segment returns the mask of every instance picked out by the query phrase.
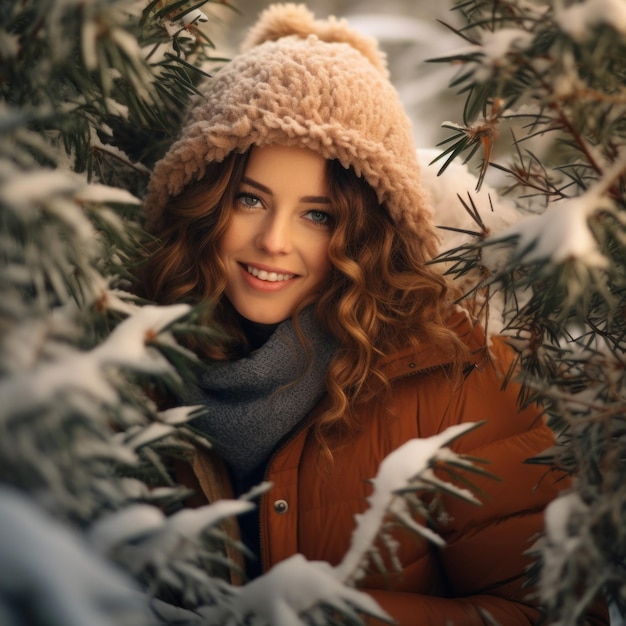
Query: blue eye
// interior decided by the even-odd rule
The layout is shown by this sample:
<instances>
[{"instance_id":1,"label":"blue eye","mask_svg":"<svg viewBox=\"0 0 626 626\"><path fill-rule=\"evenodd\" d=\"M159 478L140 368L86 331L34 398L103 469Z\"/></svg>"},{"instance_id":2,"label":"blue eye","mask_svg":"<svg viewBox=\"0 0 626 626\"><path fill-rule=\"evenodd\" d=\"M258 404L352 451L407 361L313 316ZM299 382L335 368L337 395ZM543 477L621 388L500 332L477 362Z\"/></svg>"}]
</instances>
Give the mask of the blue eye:
<instances>
[{"instance_id":1,"label":"blue eye","mask_svg":"<svg viewBox=\"0 0 626 626\"><path fill-rule=\"evenodd\" d=\"M306 213L306 218L318 225L326 226L331 224L333 219L331 215L325 211L317 210L312 210Z\"/></svg>"},{"instance_id":2,"label":"blue eye","mask_svg":"<svg viewBox=\"0 0 626 626\"><path fill-rule=\"evenodd\" d=\"M261 203L261 199L257 196L251 193L244 192L237 194L236 199L240 204L247 208L257 208Z\"/></svg>"}]
</instances>

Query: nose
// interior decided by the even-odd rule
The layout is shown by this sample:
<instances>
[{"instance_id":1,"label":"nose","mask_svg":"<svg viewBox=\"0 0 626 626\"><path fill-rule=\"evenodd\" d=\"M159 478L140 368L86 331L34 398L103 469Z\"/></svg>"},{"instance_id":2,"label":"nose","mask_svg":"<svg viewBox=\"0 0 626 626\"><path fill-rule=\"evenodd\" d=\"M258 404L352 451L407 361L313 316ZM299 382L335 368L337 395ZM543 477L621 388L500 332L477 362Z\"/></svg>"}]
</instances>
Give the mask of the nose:
<instances>
[{"instance_id":1,"label":"nose","mask_svg":"<svg viewBox=\"0 0 626 626\"><path fill-rule=\"evenodd\" d=\"M257 246L269 254L285 254L291 251L292 245L292 235L288 218L275 213L273 214L268 214L262 223L256 239Z\"/></svg>"}]
</instances>

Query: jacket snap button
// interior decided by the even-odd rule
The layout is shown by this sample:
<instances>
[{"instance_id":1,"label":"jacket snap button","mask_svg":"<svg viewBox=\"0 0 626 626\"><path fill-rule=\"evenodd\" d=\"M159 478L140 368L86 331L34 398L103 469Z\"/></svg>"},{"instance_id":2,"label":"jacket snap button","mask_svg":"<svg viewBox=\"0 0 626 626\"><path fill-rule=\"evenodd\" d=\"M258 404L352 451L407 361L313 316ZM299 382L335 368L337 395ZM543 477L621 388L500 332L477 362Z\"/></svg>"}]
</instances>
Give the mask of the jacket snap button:
<instances>
[{"instance_id":1,"label":"jacket snap button","mask_svg":"<svg viewBox=\"0 0 626 626\"><path fill-rule=\"evenodd\" d=\"M285 514L288 510L288 504L286 500L280 499L275 501L273 505L274 509L275 512L279 514Z\"/></svg>"}]
</instances>

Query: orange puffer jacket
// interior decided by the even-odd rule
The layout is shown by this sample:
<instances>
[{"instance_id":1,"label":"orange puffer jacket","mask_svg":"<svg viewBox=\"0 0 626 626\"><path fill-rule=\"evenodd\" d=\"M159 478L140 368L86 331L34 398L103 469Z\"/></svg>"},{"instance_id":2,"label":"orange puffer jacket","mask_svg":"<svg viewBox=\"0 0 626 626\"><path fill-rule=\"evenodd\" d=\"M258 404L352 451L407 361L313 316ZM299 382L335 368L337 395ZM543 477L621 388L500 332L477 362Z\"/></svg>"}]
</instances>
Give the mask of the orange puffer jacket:
<instances>
[{"instance_id":1,"label":"orange puffer jacket","mask_svg":"<svg viewBox=\"0 0 626 626\"><path fill-rule=\"evenodd\" d=\"M374 477L383 458L411 438L432 436L457 423L485 421L484 425L460 437L451 446L455 451L488 461L486 469L501 480L468 475L472 483L484 491L480 507L451 496L444 496L445 519L434 528L447 542L443 549L400 528L396 535L402 572L368 575L359 582L401 626L499 624L506 626L537 624L540 614L527 597L532 590L522 587L530 558L524 554L543 527L543 509L568 482L544 466L524 463L553 444L553 436L534 407L519 412L516 403L519 388L513 382L502 391L503 373L508 368L506 349L496 342L490 358L485 354L483 333L459 315L455 330L475 353L472 371L460 381L452 382L448 375L449 358L432 346L401 352L386 361L384 368L392 384L391 406L372 401L361 407L363 427L346 446L336 451L333 465L320 464L320 446L310 428L304 426L274 453L265 476L274 485L262 498L260 509L261 548L264 571L298 552L309 559L338 564L349 548L356 515L365 511L370 490L368 479ZM198 450L193 465L197 481L209 501L229 494L224 477L207 454ZM588 620L594 624L609 624L601 603Z\"/></svg>"}]
</instances>

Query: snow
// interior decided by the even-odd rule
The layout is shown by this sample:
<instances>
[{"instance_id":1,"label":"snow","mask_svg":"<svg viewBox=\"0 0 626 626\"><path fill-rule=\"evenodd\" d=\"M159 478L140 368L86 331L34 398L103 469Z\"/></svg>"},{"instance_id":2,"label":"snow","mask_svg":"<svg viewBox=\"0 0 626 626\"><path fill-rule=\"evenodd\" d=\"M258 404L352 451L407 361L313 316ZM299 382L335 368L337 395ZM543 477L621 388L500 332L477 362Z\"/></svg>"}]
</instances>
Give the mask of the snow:
<instances>
[{"instance_id":1,"label":"snow","mask_svg":"<svg viewBox=\"0 0 626 626\"><path fill-rule=\"evenodd\" d=\"M578 493L572 491L559 496L546 507L544 515L545 523L545 539L540 540L543 545L543 566L541 572L541 583L539 587L545 601L551 598L555 588L559 587L562 575L567 563L572 561L572 553L578 549L582 540L578 534L569 531L569 527L572 517L586 514L587 507Z\"/></svg>"},{"instance_id":2,"label":"snow","mask_svg":"<svg viewBox=\"0 0 626 626\"><path fill-rule=\"evenodd\" d=\"M218 623L230 626L245 623L251 626L308 626L311 622L302 616L322 603L354 616L356 609L385 621L392 621L389 617L370 596L363 592L343 585L337 577L337 572L329 563L317 561L308 561L299 553L279 563L263 576L252 581L240 588L233 589L235 594L229 606L204 607L197 612L209 623Z\"/></svg>"},{"instance_id":3,"label":"snow","mask_svg":"<svg viewBox=\"0 0 626 626\"><path fill-rule=\"evenodd\" d=\"M87 535L88 540L95 550L104 555L112 551L117 545L135 540L161 527L165 518L164 514L156 507L145 504L134 504L120 511L108 515L93 524Z\"/></svg>"},{"instance_id":4,"label":"snow","mask_svg":"<svg viewBox=\"0 0 626 626\"><path fill-rule=\"evenodd\" d=\"M110 279L106 279L98 274L92 281L92 290L98 300L98 305L101 307L111 311L116 311L129 316L134 315L141 308L131 300L136 296L122 290L114 289L109 289L108 284Z\"/></svg>"},{"instance_id":5,"label":"snow","mask_svg":"<svg viewBox=\"0 0 626 626\"><path fill-rule=\"evenodd\" d=\"M114 203L138 205L142 202L129 192L123 189L95 183L85 185L74 195L77 199L83 202L98 203Z\"/></svg>"},{"instance_id":6,"label":"snow","mask_svg":"<svg viewBox=\"0 0 626 626\"><path fill-rule=\"evenodd\" d=\"M199 9L195 9L188 12L180 18L180 22L185 25L197 23L204 23L208 22L208 16Z\"/></svg>"},{"instance_id":7,"label":"snow","mask_svg":"<svg viewBox=\"0 0 626 626\"><path fill-rule=\"evenodd\" d=\"M197 536L206 528L214 525L229 517L235 516L252 510L255 506L253 503L241 500L219 500L214 503L193 509L184 509L167 518L167 526L184 537Z\"/></svg>"},{"instance_id":8,"label":"snow","mask_svg":"<svg viewBox=\"0 0 626 626\"><path fill-rule=\"evenodd\" d=\"M55 196L72 196L83 183L81 178L71 173L60 170L50 170L42 168L36 171L30 171L23 173L14 172L10 179L3 182L1 196L4 203L9 206L18 207L23 207L30 204L38 204L46 201Z\"/></svg>"},{"instance_id":9,"label":"snow","mask_svg":"<svg viewBox=\"0 0 626 626\"><path fill-rule=\"evenodd\" d=\"M502 241L516 236L515 254L523 258L524 264L549 260L555 264L573 260L580 261L589 267L605 268L608 262L602 253L589 227L589 219L602 205L596 194L585 194L576 198L565 200L551 206L542 214L529 217L501 233L493 242Z\"/></svg>"},{"instance_id":10,"label":"snow","mask_svg":"<svg viewBox=\"0 0 626 626\"><path fill-rule=\"evenodd\" d=\"M21 372L0 382L0 418L19 414L37 406L43 406L69 390L80 390L107 404L114 404L118 395L101 370L100 363L88 354L75 354L52 363L42 365L31 371Z\"/></svg>"},{"instance_id":11,"label":"snow","mask_svg":"<svg viewBox=\"0 0 626 626\"><path fill-rule=\"evenodd\" d=\"M520 220L524 215L511 203L501 198L496 190L484 182L479 191L475 191L477 178L460 159L456 159L439 175L439 163L430 164L441 152L433 149L418 149L418 158L421 168L422 182L431 202L434 222L441 229L437 232L440 239L439 254L453 250L463 245L477 244L480 240L469 232L481 234L479 226L462 205L461 198L470 205L470 199L474 204L485 227L484 236L495 236L504 231ZM501 292L491 294L488 319L485 324L490 337L502 331L503 325L503 297ZM508 253L497 246L486 246L481 249L481 262L492 271L496 271L505 265ZM458 277L455 282L461 290L468 291L481 279L480 275L471 271L468 275ZM448 230L450 227L468 232Z\"/></svg>"},{"instance_id":12,"label":"snow","mask_svg":"<svg viewBox=\"0 0 626 626\"><path fill-rule=\"evenodd\" d=\"M132 33L122 28L113 28L109 34L111 41L115 42L125 53L131 61L141 59L143 58L137 39ZM135 68L139 65L135 63ZM147 72L146 76L150 76Z\"/></svg>"},{"instance_id":13,"label":"snow","mask_svg":"<svg viewBox=\"0 0 626 626\"><path fill-rule=\"evenodd\" d=\"M534 35L530 32L519 28L503 28L495 31L483 31L482 36L480 51L484 56L487 63L491 65L496 65L501 64L506 55L512 51L522 51L529 47L532 43Z\"/></svg>"},{"instance_id":14,"label":"snow","mask_svg":"<svg viewBox=\"0 0 626 626\"><path fill-rule=\"evenodd\" d=\"M145 8L145 3L140 0L139 2L110 3L103 4L91 3L91 12L87 13L87 18L83 22L82 34L83 54L87 69L92 70L97 69L97 39L102 36L102 31L107 29L109 37L118 43L131 58L141 58L135 38L123 28L128 24L129 16L139 20Z\"/></svg>"},{"instance_id":15,"label":"snow","mask_svg":"<svg viewBox=\"0 0 626 626\"><path fill-rule=\"evenodd\" d=\"M44 354L59 357L71 353L71 349L63 342L55 342L54 337L72 337L76 332L72 312L65 306L63 310L55 309L51 315L45 318L26 318L14 326L2 339L2 360L9 365L11 371L33 368L42 357L42 347L45 347Z\"/></svg>"},{"instance_id":16,"label":"snow","mask_svg":"<svg viewBox=\"0 0 626 626\"><path fill-rule=\"evenodd\" d=\"M389 511L401 516L408 516L405 499L396 496L395 492L410 486L413 480L423 478L432 481L433 475L429 465L439 457L441 448L477 425L473 423L465 423L450 427L437 435L427 438L409 440L385 458L380 465L377 475L372 481L373 492L368 499L369 509L356 517L357 525L353 534L350 548L337 568L338 579L347 581L360 574L362 566ZM472 501L478 502L468 490L457 488L446 482L448 488L454 490L461 496ZM425 529L423 533L439 545L443 545L443 540ZM446 458L460 459L448 450Z\"/></svg>"},{"instance_id":17,"label":"snow","mask_svg":"<svg viewBox=\"0 0 626 626\"><path fill-rule=\"evenodd\" d=\"M586 0L582 2L573 3L568 6L562 6L561 3L556 3L555 18L562 30L578 42L584 42L592 36L595 28L601 25L607 25L613 28L620 34L626 34L626 3L622 0Z\"/></svg>"},{"instance_id":18,"label":"snow","mask_svg":"<svg viewBox=\"0 0 626 626\"><path fill-rule=\"evenodd\" d=\"M193 509L184 509L164 519L161 524L156 524L156 515L145 511L130 512L129 516L136 515L142 522L141 538L138 534L132 543L124 544L130 532L127 526L127 518L124 511L114 514L112 518L103 520L104 527L101 531L98 522L94 527L94 533L99 546L107 546L113 550L115 537L119 537L121 543L116 552L122 556L130 569L136 573L141 572L147 564L152 564L159 568L165 565L175 556L180 553L182 544L192 544L199 541L201 533L227 518L244 513L254 508L254 504L240 500L219 500L214 503Z\"/></svg>"},{"instance_id":19,"label":"snow","mask_svg":"<svg viewBox=\"0 0 626 626\"><path fill-rule=\"evenodd\" d=\"M600 211L612 212L619 220L619 215L607 196L608 190L626 169L626 154L620 154L611 165L598 161L605 169L599 181L582 194L553 203L542 214L526 215L513 205L500 198L495 190L484 184L479 192L469 192L475 187L476 179L461 162L455 161L438 177L436 168L427 164L439 154L433 150L418 150L418 156L422 169L422 176L425 188L430 197L434 212L434 220L437 225L478 233L480 228L462 206L458 196L468 201L472 199L486 227L484 244L481 250L481 263L495 276L513 259L521 263L541 263L560 264L574 260L583 268L594 270L606 269L608 263L590 227L590 222ZM501 292L495 292L490 297L489 317L486 323L490 337L503 330L503 297ZM473 235L441 229L440 253L453 250L460 246L480 242ZM466 291L480 280L480 275L470 273L457 279L457 284ZM519 290L515 293L521 304L528 295ZM569 288L575 290L575 282Z\"/></svg>"},{"instance_id":20,"label":"snow","mask_svg":"<svg viewBox=\"0 0 626 626\"><path fill-rule=\"evenodd\" d=\"M171 370L167 360L156 350L149 345L150 340L154 338L168 326L188 313L192 307L186 304L177 304L168 306L145 306L139 309L136 313L119 324L102 344L92 351L92 355L102 364L122 366L128 366L134 369L148 373L164 373Z\"/></svg>"},{"instance_id":21,"label":"snow","mask_svg":"<svg viewBox=\"0 0 626 626\"><path fill-rule=\"evenodd\" d=\"M144 427L136 434L130 437L125 441L126 445L135 450L147 445L151 444L176 432L176 428L170 425L155 422Z\"/></svg>"},{"instance_id":22,"label":"snow","mask_svg":"<svg viewBox=\"0 0 626 626\"><path fill-rule=\"evenodd\" d=\"M201 10L196 8L184 14L177 20L165 20L162 24L171 38L184 38L191 42L196 42L195 34L184 28L193 24L206 23L209 21L207 15ZM164 57L166 52L173 52L173 47L162 45L163 50L158 60ZM151 60L156 60L151 55Z\"/></svg>"},{"instance_id":23,"label":"snow","mask_svg":"<svg viewBox=\"0 0 626 626\"><path fill-rule=\"evenodd\" d=\"M568 529L568 524L571 513L574 511L584 510L586 508L579 495L575 492L570 492L559 496L546 507L544 516L545 520L545 534L548 540L556 545L565 545L571 538Z\"/></svg>"},{"instance_id":24,"label":"snow","mask_svg":"<svg viewBox=\"0 0 626 626\"><path fill-rule=\"evenodd\" d=\"M136 450L142 447L153 443L168 436L176 433L176 427L186 423L191 418L193 413L202 407L196 406L187 407L183 406L174 408L158 413L158 417L161 421L151 423L147 425L138 424L129 428L124 433L118 433L118 439L123 442L125 449Z\"/></svg>"},{"instance_id":25,"label":"snow","mask_svg":"<svg viewBox=\"0 0 626 626\"><path fill-rule=\"evenodd\" d=\"M512 238L518 238L513 252L518 255L524 263L547 261L557 264L572 260L576 260L590 268L607 268L608 260L602 253L589 225L589 220L599 212L606 211L618 215L607 195L609 188L626 170L626 152L622 152L596 183L585 192L578 196L565 199L553 204L542 214L528 217L502 232L496 237L492 238L492 242L496 243Z\"/></svg>"},{"instance_id":26,"label":"snow","mask_svg":"<svg viewBox=\"0 0 626 626\"><path fill-rule=\"evenodd\" d=\"M484 182L479 191L474 191L478 180L459 159L455 160L439 175L440 164L431 162L442 153L434 149L418 149L417 154L421 169L421 181L429 197L433 211L433 218L436 225L440 227L453 228L477 232L479 227L463 206L459 197L467 202L470 197L474 202L487 229L487 234L497 234L519 220L523 216L512 204L499 197L498 192ZM467 234L443 229L437 231L441 241L439 253L453 249L464 243L472 242L473 237Z\"/></svg>"},{"instance_id":27,"label":"snow","mask_svg":"<svg viewBox=\"0 0 626 626\"><path fill-rule=\"evenodd\" d=\"M479 83L491 77L493 68L502 67L506 62L506 55L511 52L521 52L528 48L532 43L534 35L526 30L519 28L504 28L494 31L482 31L480 43L456 49L446 54L447 57L473 56L478 64L474 77Z\"/></svg>"},{"instance_id":28,"label":"snow","mask_svg":"<svg viewBox=\"0 0 626 626\"><path fill-rule=\"evenodd\" d=\"M50 616L54 616L54 622L66 626L137 626L150 623L148 608L134 583L123 573L104 561L75 535L48 516L20 493L6 487L0 487L0 564L0 612L5 601L10 606L14 598L28 598L30 616L42 624L51 623Z\"/></svg>"},{"instance_id":29,"label":"snow","mask_svg":"<svg viewBox=\"0 0 626 626\"><path fill-rule=\"evenodd\" d=\"M6 177L0 191L0 200L8 206L23 220L31 220L39 218L42 213L55 216L73 231L74 235L86 244L83 249L95 255L94 244L97 240L96 230L80 204L84 203L93 204L117 203L138 205L141 201L125 190L96 183L88 184L81 176L59 169L53 170L41 169L37 171L20 172L16 170ZM47 252L52 257L55 251L60 263L50 262L45 265L49 280L53 280L57 266L62 267L63 261L67 258L66 243L55 236L50 239ZM122 234L127 230L123 223L105 208L100 208L100 217ZM65 280L60 275L56 285L59 293L65 291ZM97 280L95 273L88 278ZM91 284L88 279L84 284Z\"/></svg>"},{"instance_id":30,"label":"snow","mask_svg":"<svg viewBox=\"0 0 626 626\"><path fill-rule=\"evenodd\" d=\"M172 408L158 413L158 418L165 424L177 426L186 423L192 416L195 411L202 409L202 405L198 405L194 406L184 406Z\"/></svg>"},{"instance_id":31,"label":"snow","mask_svg":"<svg viewBox=\"0 0 626 626\"><path fill-rule=\"evenodd\" d=\"M120 117L125 120L128 120L129 116L129 107L123 104L112 98L108 97L105 100L106 107L108 111ZM113 136L114 132L110 134Z\"/></svg>"},{"instance_id":32,"label":"snow","mask_svg":"<svg viewBox=\"0 0 626 626\"><path fill-rule=\"evenodd\" d=\"M84 439L76 442L74 453L77 460L83 459L87 462L97 459L105 459L108 461L114 461L118 464L134 465L137 461L137 457L129 447L125 445L121 445L110 442L103 442L92 439Z\"/></svg>"},{"instance_id":33,"label":"snow","mask_svg":"<svg viewBox=\"0 0 626 626\"><path fill-rule=\"evenodd\" d=\"M89 352L74 352L51 363L45 363L30 370L23 371L0 382L0 417L19 414L29 408L51 402L56 397L70 390L79 390L107 404L114 404L119 398L107 375L106 368L110 366L125 367L137 371L154 374L174 373L174 369L163 355L155 348L150 346L149 341L157 336L167 326L187 313L190 309L189 305L179 304L165 307L145 306L118 325L104 342Z\"/></svg>"},{"instance_id":34,"label":"snow","mask_svg":"<svg viewBox=\"0 0 626 626\"><path fill-rule=\"evenodd\" d=\"M87 70L92 71L96 69L98 65L97 42L98 32L98 27L95 20L88 19L83 21L81 36L81 45L83 61Z\"/></svg>"},{"instance_id":35,"label":"snow","mask_svg":"<svg viewBox=\"0 0 626 626\"><path fill-rule=\"evenodd\" d=\"M353 587L389 512L393 512L397 519L439 545L444 543L434 532L418 526L406 507L404 498L396 493L400 490L422 486L440 482L429 467L435 461L452 461L471 467L470 463L443 446L477 426L471 422L451 427L431 438L410 440L383 460L376 477L372 480L373 492L368 499L369 509L357 518L351 546L341 563L334 567L325 562L309 561L301 554L297 554L275 565L269 572L241 587L232 589L232 595L216 606L199 608L198 613L209 623L218 623L230 626L245 623L251 626L304 626L312 623L323 624L322 605L356 619L359 612L387 622L392 620L378 605L372 597ZM445 483L447 490L473 502L478 502L470 491Z\"/></svg>"}]
</instances>

